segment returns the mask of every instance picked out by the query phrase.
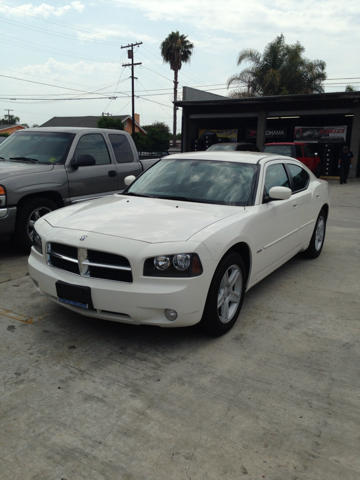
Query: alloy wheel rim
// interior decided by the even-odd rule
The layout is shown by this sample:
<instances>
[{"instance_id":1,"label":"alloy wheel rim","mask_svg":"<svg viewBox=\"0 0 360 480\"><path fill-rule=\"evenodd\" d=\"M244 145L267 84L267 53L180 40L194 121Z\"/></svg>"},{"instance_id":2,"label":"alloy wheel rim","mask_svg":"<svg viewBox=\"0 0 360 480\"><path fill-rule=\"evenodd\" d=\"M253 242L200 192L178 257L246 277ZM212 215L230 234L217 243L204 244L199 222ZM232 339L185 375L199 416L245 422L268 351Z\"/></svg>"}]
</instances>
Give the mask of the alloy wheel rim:
<instances>
[{"instance_id":1,"label":"alloy wheel rim","mask_svg":"<svg viewBox=\"0 0 360 480\"><path fill-rule=\"evenodd\" d=\"M32 211L32 212L29 216L27 223L27 232L29 237L32 242L33 240L33 234L35 222L40 218L53 210L49 209L51 208L43 207L39 207Z\"/></svg>"},{"instance_id":2,"label":"alloy wheel rim","mask_svg":"<svg viewBox=\"0 0 360 480\"><path fill-rule=\"evenodd\" d=\"M318 221L317 223L315 235L315 248L318 252L321 248L324 240L325 228L325 221L323 216L321 216Z\"/></svg>"},{"instance_id":3,"label":"alloy wheel rim","mask_svg":"<svg viewBox=\"0 0 360 480\"><path fill-rule=\"evenodd\" d=\"M240 303L242 288L242 275L239 266L234 264L228 268L223 277L220 284L218 294L217 302L218 316L220 321L225 324L230 322L234 317Z\"/></svg>"}]
</instances>

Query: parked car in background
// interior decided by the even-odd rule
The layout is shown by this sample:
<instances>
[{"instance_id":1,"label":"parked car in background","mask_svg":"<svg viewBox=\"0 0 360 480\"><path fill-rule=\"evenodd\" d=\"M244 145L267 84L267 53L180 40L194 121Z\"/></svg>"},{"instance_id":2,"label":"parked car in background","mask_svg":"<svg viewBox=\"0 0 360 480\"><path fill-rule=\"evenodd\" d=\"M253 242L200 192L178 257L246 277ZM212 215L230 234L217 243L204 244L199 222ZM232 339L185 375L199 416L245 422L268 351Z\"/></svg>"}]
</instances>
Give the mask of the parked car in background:
<instances>
[{"instance_id":1,"label":"parked car in background","mask_svg":"<svg viewBox=\"0 0 360 480\"><path fill-rule=\"evenodd\" d=\"M40 217L58 208L93 198L105 196L125 189L124 178L129 175L137 176L158 159L139 160L135 145L130 135L125 131L95 128L51 127L27 129L14 132L0 147L0 236L12 235L14 243L24 251L29 251L32 243L34 223Z\"/></svg>"},{"instance_id":2,"label":"parked car in background","mask_svg":"<svg viewBox=\"0 0 360 480\"><path fill-rule=\"evenodd\" d=\"M92 317L126 323L178 327L197 324L214 335L220 335L228 331L237 320L246 291L298 253L302 252L312 259L318 257L323 247L329 207L329 187L327 182L318 179L301 163L294 158L245 152L191 152L164 157L136 179L131 175L125 182L131 185L122 193L72 206L51 213L36 221L29 264L29 272L36 288L49 299L76 312Z\"/></svg>"},{"instance_id":3,"label":"parked car in background","mask_svg":"<svg viewBox=\"0 0 360 480\"><path fill-rule=\"evenodd\" d=\"M254 144L250 143L230 142L228 143L219 143L211 145L206 151L247 151L258 152L260 151L258 147Z\"/></svg>"},{"instance_id":4,"label":"parked car in background","mask_svg":"<svg viewBox=\"0 0 360 480\"><path fill-rule=\"evenodd\" d=\"M317 153L314 153L310 145L305 143L291 142L280 142L278 143L266 143L263 148L263 152L276 154L280 155L289 156L295 158L303 163L319 178L321 174L321 160Z\"/></svg>"}]
</instances>

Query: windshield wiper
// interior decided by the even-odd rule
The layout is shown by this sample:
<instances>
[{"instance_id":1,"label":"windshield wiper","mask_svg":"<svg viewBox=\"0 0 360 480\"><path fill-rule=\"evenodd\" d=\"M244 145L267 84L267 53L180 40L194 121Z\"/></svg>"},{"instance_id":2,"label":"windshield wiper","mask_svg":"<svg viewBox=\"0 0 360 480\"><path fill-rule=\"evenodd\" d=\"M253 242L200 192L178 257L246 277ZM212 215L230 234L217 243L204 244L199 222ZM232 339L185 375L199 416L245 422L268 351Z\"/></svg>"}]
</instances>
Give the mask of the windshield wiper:
<instances>
[{"instance_id":1,"label":"windshield wiper","mask_svg":"<svg viewBox=\"0 0 360 480\"><path fill-rule=\"evenodd\" d=\"M38 160L34 158L25 157L21 156L17 157L10 157L9 160L14 161L24 161L30 163L38 163Z\"/></svg>"},{"instance_id":2,"label":"windshield wiper","mask_svg":"<svg viewBox=\"0 0 360 480\"><path fill-rule=\"evenodd\" d=\"M154 196L153 195L149 195L141 194L130 192L125 192L127 193L123 193L123 195L130 196L143 197L150 198L154 198Z\"/></svg>"},{"instance_id":3,"label":"windshield wiper","mask_svg":"<svg viewBox=\"0 0 360 480\"><path fill-rule=\"evenodd\" d=\"M157 198L162 199L167 199L172 200L192 202L196 202L196 199L186 197L182 196L157 196Z\"/></svg>"}]
</instances>

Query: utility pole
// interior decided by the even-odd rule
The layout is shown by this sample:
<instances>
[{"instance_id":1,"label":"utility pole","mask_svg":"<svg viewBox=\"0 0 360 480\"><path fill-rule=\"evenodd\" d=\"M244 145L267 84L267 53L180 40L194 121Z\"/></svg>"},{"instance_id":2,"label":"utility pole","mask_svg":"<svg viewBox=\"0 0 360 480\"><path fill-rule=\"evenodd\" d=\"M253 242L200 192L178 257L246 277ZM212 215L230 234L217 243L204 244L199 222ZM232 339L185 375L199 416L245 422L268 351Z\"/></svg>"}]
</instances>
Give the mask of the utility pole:
<instances>
[{"instance_id":1,"label":"utility pole","mask_svg":"<svg viewBox=\"0 0 360 480\"><path fill-rule=\"evenodd\" d=\"M10 121L10 111L14 111L11 109L3 109L8 112L8 113L7 117L8 115L8 121Z\"/></svg>"},{"instance_id":2,"label":"utility pole","mask_svg":"<svg viewBox=\"0 0 360 480\"><path fill-rule=\"evenodd\" d=\"M142 64L141 62L137 63L134 63L134 50L133 52L134 46L142 45L142 41L134 44L132 43L126 46L121 46L121 49L125 48L129 48L128 53L128 58L131 59L131 63L121 65L124 67L131 66L132 92L132 135L134 138L135 128L135 106L134 85L134 79L137 77L134 77L134 66L140 65Z\"/></svg>"}]
</instances>

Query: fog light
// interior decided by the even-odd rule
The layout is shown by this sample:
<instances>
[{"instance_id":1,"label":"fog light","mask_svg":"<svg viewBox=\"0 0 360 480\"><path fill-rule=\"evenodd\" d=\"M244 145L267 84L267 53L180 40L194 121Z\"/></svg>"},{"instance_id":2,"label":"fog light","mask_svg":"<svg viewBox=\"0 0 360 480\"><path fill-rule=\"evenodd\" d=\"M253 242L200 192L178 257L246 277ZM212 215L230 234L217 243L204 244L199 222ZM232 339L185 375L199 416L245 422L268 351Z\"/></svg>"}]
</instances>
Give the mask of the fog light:
<instances>
[{"instance_id":1,"label":"fog light","mask_svg":"<svg viewBox=\"0 0 360 480\"><path fill-rule=\"evenodd\" d=\"M171 321L175 321L176 320L178 315L176 311L171 309L166 309L165 311L165 315L167 319Z\"/></svg>"}]
</instances>

